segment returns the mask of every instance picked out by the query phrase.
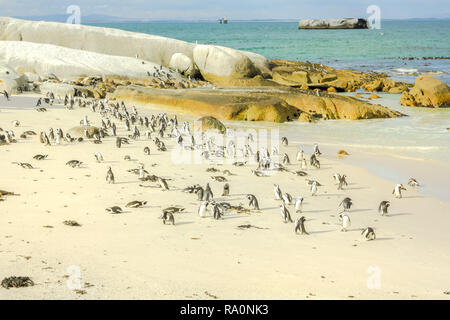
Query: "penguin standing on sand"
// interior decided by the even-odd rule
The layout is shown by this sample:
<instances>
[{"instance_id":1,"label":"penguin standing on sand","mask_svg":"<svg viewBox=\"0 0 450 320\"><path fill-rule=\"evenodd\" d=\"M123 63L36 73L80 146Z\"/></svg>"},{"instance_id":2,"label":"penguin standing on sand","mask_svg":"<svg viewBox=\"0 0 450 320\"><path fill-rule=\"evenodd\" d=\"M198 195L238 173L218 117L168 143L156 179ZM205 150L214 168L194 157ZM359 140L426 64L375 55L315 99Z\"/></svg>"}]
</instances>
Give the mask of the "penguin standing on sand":
<instances>
[{"instance_id":1,"label":"penguin standing on sand","mask_svg":"<svg viewBox=\"0 0 450 320\"><path fill-rule=\"evenodd\" d=\"M295 220L295 225L294 230L296 234L297 234L299 231L302 236L304 234L309 235L308 231L307 233L304 224L305 220L306 220L304 216L301 217Z\"/></svg>"},{"instance_id":2,"label":"penguin standing on sand","mask_svg":"<svg viewBox=\"0 0 450 320\"><path fill-rule=\"evenodd\" d=\"M374 228L368 227L367 228L363 230L361 234L363 235L364 239L368 241L377 239L375 233L373 229Z\"/></svg>"},{"instance_id":3,"label":"penguin standing on sand","mask_svg":"<svg viewBox=\"0 0 450 320\"><path fill-rule=\"evenodd\" d=\"M163 211L162 220L163 220L163 224L170 224L174 225L175 224L175 220L173 215L172 212L167 211Z\"/></svg>"},{"instance_id":4,"label":"penguin standing on sand","mask_svg":"<svg viewBox=\"0 0 450 320\"><path fill-rule=\"evenodd\" d=\"M278 200L282 200L282 193L280 188L278 184L274 184L274 189L275 199Z\"/></svg>"},{"instance_id":5,"label":"penguin standing on sand","mask_svg":"<svg viewBox=\"0 0 450 320\"><path fill-rule=\"evenodd\" d=\"M222 196L229 196L230 191L230 187L228 183L225 183L224 188L223 186L223 191Z\"/></svg>"},{"instance_id":6,"label":"penguin standing on sand","mask_svg":"<svg viewBox=\"0 0 450 320\"><path fill-rule=\"evenodd\" d=\"M303 169L303 170L307 169L307 163L305 158L304 157L301 161L301 169Z\"/></svg>"},{"instance_id":7,"label":"penguin standing on sand","mask_svg":"<svg viewBox=\"0 0 450 320\"><path fill-rule=\"evenodd\" d=\"M408 190L401 184L397 184L394 189L393 188L392 194L395 194L395 197L398 198L402 198L402 190Z\"/></svg>"},{"instance_id":8,"label":"penguin standing on sand","mask_svg":"<svg viewBox=\"0 0 450 320\"><path fill-rule=\"evenodd\" d=\"M209 203L208 201L203 201L200 205L199 210L198 208L198 212L199 216L203 218L208 216L207 212L207 208Z\"/></svg>"},{"instance_id":9,"label":"penguin standing on sand","mask_svg":"<svg viewBox=\"0 0 450 320\"><path fill-rule=\"evenodd\" d=\"M316 181L313 181L310 188L311 195L314 196L317 194L318 190L318 185Z\"/></svg>"},{"instance_id":10,"label":"penguin standing on sand","mask_svg":"<svg viewBox=\"0 0 450 320\"><path fill-rule=\"evenodd\" d=\"M301 148L297 153L296 160L298 161L302 161L304 158L304 152Z\"/></svg>"},{"instance_id":11,"label":"penguin standing on sand","mask_svg":"<svg viewBox=\"0 0 450 320\"><path fill-rule=\"evenodd\" d=\"M345 198L344 198L342 202L339 205L339 207L342 206L345 212L346 211L350 210L350 209L353 204L352 200L350 199L352 198L347 197Z\"/></svg>"},{"instance_id":12,"label":"penguin standing on sand","mask_svg":"<svg viewBox=\"0 0 450 320\"><path fill-rule=\"evenodd\" d=\"M117 137L116 140L116 144L117 148L121 148L122 141L120 137Z\"/></svg>"},{"instance_id":13,"label":"penguin standing on sand","mask_svg":"<svg viewBox=\"0 0 450 320\"><path fill-rule=\"evenodd\" d=\"M349 227L351 226L351 222L349 216L345 213L344 212L340 214L340 218L342 219L342 227L341 231L346 232Z\"/></svg>"},{"instance_id":14,"label":"penguin standing on sand","mask_svg":"<svg viewBox=\"0 0 450 320\"><path fill-rule=\"evenodd\" d=\"M285 204L290 205L292 204L292 200L293 200L291 195L289 193L285 193L282 195L282 199Z\"/></svg>"},{"instance_id":15,"label":"penguin standing on sand","mask_svg":"<svg viewBox=\"0 0 450 320\"><path fill-rule=\"evenodd\" d=\"M210 187L209 183L208 182L205 188L204 196L203 200L205 201L209 201L209 200L214 198L213 193Z\"/></svg>"},{"instance_id":16,"label":"penguin standing on sand","mask_svg":"<svg viewBox=\"0 0 450 320\"><path fill-rule=\"evenodd\" d=\"M260 210L258 202L256 197L252 194L248 194L247 197L247 198L249 201L249 206L255 210Z\"/></svg>"},{"instance_id":17,"label":"penguin standing on sand","mask_svg":"<svg viewBox=\"0 0 450 320\"><path fill-rule=\"evenodd\" d=\"M281 215L282 213L282 218L284 223L293 222L291 217L290 214L290 213L284 204L284 203L280 205Z\"/></svg>"},{"instance_id":18,"label":"penguin standing on sand","mask_svg":"<svg viewBox=\"0 0 450 320\"><path fill-rule=\"evenodd\" d=\"M115 181L113 172L112 171L111 167L108 167L108 169L106 177L106 181L110 184L114 184Z\"/></svg>"},{"instance_id":19,"label":"penguin standing on sand","mask_svg":"<svg viewBox=\"0 0 450 320\"><path fill-rule=\"evenodd\" d=\"M198 187L196 191L197 199L197 200L202 201L204 196L204 189L202 187Z\"/></svg>"},{"instance_id":20,"label":"penguin standing on sand","mask_svg":"<svg viewBox=\"0 0 450 320\"><path fill-rule=\"evenodd\" d=\"M388 209L390 205L390 202L388 201L382 201L379 206L378 211L382 216L387 215L388 213Z\"/></svg>"},{"instance_id":21,"label":"penguin standing on sand","mask_svg":"<svg viewBox=\"0 0 450 320\"><path fill-rule=\"evenodd\" d=\"M104 160L102 154L100 152L96 152L94 155L97 161L98 162L102 162Z\"/></svg>"},{"instance_id":22,"label":"penguin standing on sand","mask_svg":"<svg viewBox=\"0 0 450 320\"><path fill-rule=\"evenodd\" d=\"M295 205L295 209L297 213L301 213L302 211L302 209L303 199L304 201L303 197L298 197L296 200Z\"/></svg>"}]
</instances>

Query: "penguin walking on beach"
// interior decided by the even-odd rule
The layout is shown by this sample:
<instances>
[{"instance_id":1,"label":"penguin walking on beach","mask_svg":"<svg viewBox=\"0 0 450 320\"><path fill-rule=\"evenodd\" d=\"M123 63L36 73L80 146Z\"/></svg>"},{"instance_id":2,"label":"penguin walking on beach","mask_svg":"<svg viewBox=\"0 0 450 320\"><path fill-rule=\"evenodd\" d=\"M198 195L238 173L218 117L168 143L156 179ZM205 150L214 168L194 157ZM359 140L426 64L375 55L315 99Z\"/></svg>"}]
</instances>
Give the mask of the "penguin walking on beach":
<instances>
[{"instance_id":1,"label":"penguin walking on beach","mask_svg":"<svg viewBox=\"0 0 450 320\"><path fill-rule=\"evenodd\" d=\"M376 238L376 236L373 228L369 227L368 227L362 231L363 238L367 241L375 240Z\"/></svg>"},{"instance_id":2,"label":"penguin walking on beach","mask_svg":"<svg viewBox=\"0 0 450 320\"><path fill-rule=\"evenodd\" d=\"M163 224L169 224L174 225L175 223L175 221L173 213L169 211L163 211L162 220L163 220Z\"/></svg>"},{"instance_id":3,"label":"penguin walking on beach","mask_svg":"<svg viewBox=\"0 0 450 320\"><path fill-rule=\"evenodd\" d=\"M295 209L297 213L301 213L302 212L303 200L304 200L303 197L298 197L296 200L295 205Z\"/></svg>"},{"instance_id":4,"label":"penguin walking on beach","mask_svg":"<svg viewBox=\"0 0 450 320\"><path fill-rule=\"evenodd\" d=\"M248 194L247 197L247 198L249 201L249 207L253 208L255 210L260 210L257 198L252 194Z\"/></svg>"},{"instance_id":5,"label":"penguin walking on beach","mask_svg":"<svg viewBox=\"0 0 450 320\"><path fill-rule=\"evenodd\" d=\"M282 200L282 193L280 188L278 184L274 184L274 189L275 199L278 200Z\"/></svg>"},{"instance_id":6,"label":"penguin walking on beach","mask_svg":"<svg viewBox=\"0 0 450 320\"><path fill-rule=\"evenodd\" d=\"M100 162L104 161L102 154L100 152L96 152L94 155L97 161L97 162L101 163Z\"/></svg>"},{"instance_id":7,"label":"penguin walking on beach","mask_svg":"<svg viewBox=\"0 0 450 320\"><path fill-rule=\"evenodd\" d=\"M338 182L338 188L336 189L340 190L343 190L343 185L348 186L348 184L346 180L346 176L345 174L341 176L340 175Z\"/></svg>"},{"instance_id":8,"label":"penguin walking on beach","mask_svg":"<svg viewBox=\"0 0 450 320\"><path fill-rule=\"evenodd\" d=\"M318 185L317 181L313 181L310 188L311 195L314 196L317 194L318 190Z\"/></svg>"},{"instance_id":9,"label":"penguin walking on beach","mask_svg":"<svg viewBox=\"0 0 450 320\"><path fill-rule=\"evenodd\" d=\"M197 200L202 201L204 196L204 189L202 187L198 187L196 191L197 199Z\"/></svg>"},{"instance_id":10,"label":"penguin walking on beach","mask_svg":"<svg viewBox=\"0 0 450 320\"><path fill-rule=\"evenodd\" d=\"M283 146L288 146L288 141L287 137L282 137L281 141Z\"/></svg>"},{"instance_id":11,"label":"penguin walking on beach","mask_svg":"<svg viewBox=\"0 0 450 320\"><path fill-rule=\"evenodd\" d=\"M299 231L302 236L304 234L309 235L308 231L307 233L304 224L304 223L306 219L304 216L301 217L295 220L294 229L294 230L297 235Z\"/></svg>"},{"instance_id":12,"label":"penguin walking on beach","mask_svg":"<svg viewBox=\"0 0 450 320\"><path fill-rule=\"evenodd\" d=\"M280 208L282 216L283 222L286 223L291 222L292 224L293 220L292 219L289 211L284 204L282 204L281 203Z\"/></svg>"},{"instance_id":13,"label":"penguin walking on beach","mask_svg":"<svg viewBox=\"0 0 450 320\"><path fill-rule=\"evenodd\" d=\"M121 148L122 141L120 137L117 137L116 140L116 146L117 148Z\"/></svg>"},{"instance_id":14,"label":"penguin walking on beach","mask_svg":"<svg viewBox=\"0 0 450 320\"><path fill-rule=\"evenodd\" d=\"M289 193L284 193L282 196L282 198L283 202L287 205L291 205L292 203L293 198L292 197Z\"/></svg>"},{"instance_id":15,"label":"penguin walking on beach","mask_svg":"<svg viewBox=\"0 0 450 320\"><path fill-rule=\"evenodd\" d=\"M393 188L392 194L395 194L395 197L398 198L402 198L402 190L408 190L401 184L397 184L394 189Z\"/></svg>"},{"instance_id":16,"label":"penguin walking on beach","mask_svg":"<svg viewBox=\"0 0 450 320\"><path fill-rule=\"evenodd\" d=\"M341 203L340 203L338 207L342 206L345 212L346 211L350 210L350 209L353 204L352 199L348 197L347 197L343 199Z\"/></svg>"},{"instance_id":17,"label":"penguin walking on beach","mask_svg":"<svg viewBox=\"0 0 450 320\"><path fill-rule=\"evenodd\" d=\"M108 169L106 177L106 181L110 184L114 184L115 182L114 175L112 171L112 168L110 167L108 167Z\"/></svg>"},{"instance_id":18,"label":"penguin walking on beach","mask_svg":"<svg viewBox=\"0 0 450 320\"><path fill-rule=\"evenodd\" d=\"M342 220L342 227L341 231L346 232L347 230L351 225L351 221L348 215L344 212L343 212L339 215Z\"/></svg>"},{"instance_id":19,"label":"penguin walking on beach","mask_svg":"<svg viewBox=\"0 0 450 320\"><path fill-rule=\"evenodd\" d=\"M200 205L198 211L199 216L203 218L208 216L207 209L209 202L207 201L203 201Z\"/></svg>"},{"instance_id":20,"label":"penguin walking on beach","mask_svg":"<svg viewBox=\"0 0 450 320\"><path fill-rule=\"evenodd\" d=\"M213 199L214 196L210 186L208 182L205 188L204 196L203 200L206 201L210 201L208 200Z\"/></svg>"},{"instance_id":21,"label":"penguin walking on beach","mask_svg":"<svg viewBox=\"0 0 450 320\"><path fill-rule=\"evenodd\" d=\"M304 158L304 152L301 148L297 153L296 158L297 161L302 162Z\"/></svg>"},{"instance_id":22,"label":"penguin walking on beach","mask_svg":"<svg viewBox=\"0 0 450 320\"><path fill-rule=\"evenodd\" d=\"M222 196L229 196L230 192L230 187L228 183L225 183L224 188L223 186L223 191Z\"/></svg>"},{"instance_id":23,"label":"penguin walking on beach","mask_svg":"<svg viewBox=\"0 0 450 320\"><path fill-rule=\"evenodd\" d=\"M3 94L7 100L8 101L10 101L10 97L9 93L5 90L4 89Z\"/></svg>"},{"instance_id":24,"label":"penguin walking on beach","mask_svg":"<svg viewBox=\"0 0 450 320\"><path fill-rule=\"evenodd\" d=\"M419 187L420 185L418 181L414 178L410 178L408 182L408 185L414 187Z\"/></svg>"},{"instance_id":25,"label":"penguin walking on beach","mask_svg":"<svg viewBox=\"0 0 450 320\"><path fill-rule=\"evenodd\" d=\"M170 190L169 189L166 179L164 179L160 177L158 177L158 182L160 187L163 188L164 191Z\"/></svg>"},{"instance_id":26,"label":"penguin walking on beach","mask_svg":"<svg viewBox=\"0 0 450 320\"><path fill-rule=\"evenodd\" d=\"M382 201L379 205L378 212L383 216L388 214L388 209L390 205L390 202L388 201Z\"/></svg>"}]
</instances>

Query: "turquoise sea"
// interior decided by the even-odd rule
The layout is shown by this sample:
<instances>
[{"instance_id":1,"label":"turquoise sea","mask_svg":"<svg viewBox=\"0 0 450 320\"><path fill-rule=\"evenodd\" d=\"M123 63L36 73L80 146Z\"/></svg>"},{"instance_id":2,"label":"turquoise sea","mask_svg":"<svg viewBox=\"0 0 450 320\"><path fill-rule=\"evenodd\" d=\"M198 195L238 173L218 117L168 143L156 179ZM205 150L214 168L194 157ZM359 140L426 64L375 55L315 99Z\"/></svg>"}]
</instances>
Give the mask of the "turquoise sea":
<instances>
[{"instance_id":1,"label":"turquoise sea","mask_svg":"<svg viewBox=\"0 0 450 320\"><path fill-rule=\"evenodd\" d=\"M213 22L163 22L141 23L96 23L91 25L114 28L163 36L191 42L196 42L204 44L215 44L258 53L270 58L277 58L306 61L328 64L335 67L342 67L360 70L371 70L385 72L394 77L413 82L418 73L434 72L436 76L450 84L450 60L422 60L422 57L450 57L450 19L447 20L383 20L380 30L297 30L298 22L235 22L231 21L226 26ZM398 59L407 57L419 58L419 60L406 60Z\"/></svg>"},{"instance_id":2,"label":"turquoise sea","mask_svg":"<svg viewBox=\"0 0 450 320\"><path fill-rule=\"evenodd\" d=\"M450 57L450 20L411 20L409 21L382 21L380 30L298 30L296 22L231 22L227 25L209 22L111 23L98 23L93 25L164 36L177 39L205 44L216 44L259 53L267 57L316 62L334 66L366 71L370 70L384 72L394 78L413 83L418 75L430 73L450 85L450 59L424 60L423 57ZM362 163L375 173L393 180L406 182L411 175L423 181L425 192L447 200L450 187L450 135L450 109L442 109L415 108L399 106L400 95L388 94L381 94L382 98L374 102L384 105L408 115L402 118L353 121L342 120L336 121L320 121L314 124L288 123L276 126L294 142L302 145L306 151L316 142L334 154L337 149L345 149L351 153L358 154L361 161L355 161L355 164ZM264 126L274 127L274 124L246 123L247 126ZM401 58L416 58L413 60L406 60Z\"/></svg>"}]
</instances>

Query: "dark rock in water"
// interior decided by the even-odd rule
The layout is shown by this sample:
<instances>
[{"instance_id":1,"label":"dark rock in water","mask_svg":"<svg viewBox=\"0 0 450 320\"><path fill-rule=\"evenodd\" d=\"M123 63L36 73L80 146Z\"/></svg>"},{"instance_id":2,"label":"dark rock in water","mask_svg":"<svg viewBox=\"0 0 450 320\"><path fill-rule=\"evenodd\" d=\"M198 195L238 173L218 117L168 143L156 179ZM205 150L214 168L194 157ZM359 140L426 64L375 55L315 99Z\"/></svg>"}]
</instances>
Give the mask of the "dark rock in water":
<instances>
[{"instance_id":1,"label":"dark rock in water","mask_svg":"<svg viewBox=\"0 0 450 320\"><path fill-rule=\"evenodd\" d=\"M18 276L20 277L12 276L10 277L4 278L1 283L1 286L7 289L34 286L34 282L28 277Z\"/></svg>"},{"instance_id":2,"label":"dark rock in water","mask_svg":"<svg viewBox=\"0 0 450 320\"><path fill-rule=\"evenodd\" d=\"M366 19L356 18L348 18L344 19L326 19L310 20L306 19L300 20L298 29L368 29L369 27L368 23Z\"/></svg>"}]
</instances>

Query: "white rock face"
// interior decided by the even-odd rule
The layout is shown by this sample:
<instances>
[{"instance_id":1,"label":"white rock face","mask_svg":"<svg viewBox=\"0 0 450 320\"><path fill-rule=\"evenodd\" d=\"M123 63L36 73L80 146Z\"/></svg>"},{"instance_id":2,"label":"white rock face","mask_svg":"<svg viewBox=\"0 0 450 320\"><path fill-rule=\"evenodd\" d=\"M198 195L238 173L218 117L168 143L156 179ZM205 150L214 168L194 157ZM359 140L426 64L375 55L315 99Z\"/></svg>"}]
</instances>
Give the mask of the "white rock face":
<instances>
[{"instance_id":1,"label":"white rock face","mask_svg":"<svg viewBox=\"0 0 450 320\"><path fill-rule=\"evenodd\" d=\"M157 36L114 29L81 25L51 22L22 20L5 17L0 17L0 40L9 41L23 41L53 45L111 55L138 58L168 67L174 54L181 54L190 59L203 68L202 73L206 72L218 76L230 75L234 72L241 76L253 75L256 69L262 68L261 73L268 72L268 60L261 55L218 46L202 45L197 45L188 42ZM196 51L197 59L193 58ZM208 52L213 55L208 57ZM178 59L176 63L182 63Z\"/></svg>"},{"instance_id":2,"label":"white rock face","mask_svg":"<svg viewBox=\"0 0 450 320\"><path fill-rule=\"evenodd\" d=\"M244 54L239 51L225 47L208 45L197 45L194 49L194 61L197 66L204 77L207 79L208 75L212 75L222 77L229 77L233 75L236 77L252 77L258 72L251 60Z\"/></svg>"},{"instance_id":3,"label":"white rock face","mask_svg":"<svg viewBox=\"0 0 450 320\"><path fill-rule=\"evenodd\" d=\"M138 54L138 58L153 62L160 65L168 66L171 58L174 53L182 53L191 58L193 49L195 44L173 39L151 35L99 27L52 22L22 20L5 17L0 17L0 40L19 41L23 41L52 44L54 45L112 55L131 57L135 58Z\"/></svg>"},{"instance_id":4,"label":"white rock face","mask_svg":"<svg viewBox=\"0 0 450 320\"><path fill-rule=\"evenodd\" d=\"M42 44L20 41L2 41L0 44L0 64L6 65L13 69L19 74L29 72L37 74L42 78L47 78L49 74L54 74L58 79L63 81L70 80L80 77L93 76L119 76L128 78L153 79L146 72L153 73L159 66L153 63L149 62L142 64L142 60L127 57L106 55L93 52L71 49L63 47L46 44ZM170 74L174 78L180 78L180 75L165 68L161 70ZM165 75L160 78L167 79Z\"/></svg>"},{"instance_id":5,"label":"white rock face","mask_svg":"<svg viewBox=\"0 0 450 320\"><path fill-rule=\"evenodd\" d=\"M194 76L196 72L197 71L191 58L190 58L182 53L175 53L171 58L170 62L169 67L174 69L180 73L185 75L188 76Z\"/></svg>"},{"instance_id":6,"label":"white rock face","mask_svg":"<svg viewBox=\"0 0 450 320\"><path fill-rule=\"evenodd\" d=\"M14 93L17 92L18 87L23 85L26 81L25 77L20 75L17 73L11 68L5 64L0 63L0 91L2 92L5 90L10 93Z\"/></svg>"},{"instance_id":7,"label":"white rock face","mask_svg":"<svg viewBox=\"0 0 450 320\"><path fill-rule=\"evenodd\" d=\"M368 29L368 24L365 19L351 18L346 19L329 19L311 20L303 19L305 20L300 20L299 25L299 29Z\"/></svg>"}]
</instances>

